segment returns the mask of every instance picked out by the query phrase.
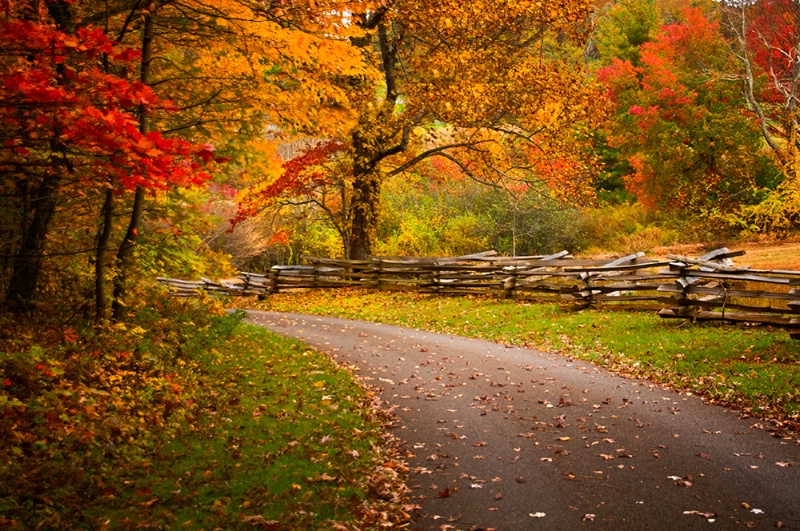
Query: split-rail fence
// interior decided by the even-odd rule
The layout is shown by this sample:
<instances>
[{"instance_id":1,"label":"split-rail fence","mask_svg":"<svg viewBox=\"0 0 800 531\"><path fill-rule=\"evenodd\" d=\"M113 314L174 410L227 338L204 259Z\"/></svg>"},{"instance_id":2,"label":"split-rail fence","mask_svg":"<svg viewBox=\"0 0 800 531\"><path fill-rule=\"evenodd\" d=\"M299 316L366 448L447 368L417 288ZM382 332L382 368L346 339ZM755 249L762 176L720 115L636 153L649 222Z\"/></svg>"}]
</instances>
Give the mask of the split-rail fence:
<instances>
[{"instance_id":1,"label":"split-rail fence","mask_svg":"<svg viewBox=\"0 0 800 531\"><path fill-rule=\"evenodd\" d=\"M744 255L744 251L731 251L721 248L696 258L668 255L664 258L649 258L640 252L612 260L576 259L566 251L547 256L503 257L492 251L457 257L439 258L377 257L367 260L344 260L304 257L307 265L273 266L267 274L242 272L237 279L214 281L205 278L198 281L158 278L176 296L194 296L200 290L234 296L264 296L290 290L351 287L380 290L402 290L444 295L482 295L556 302L580 309L597 306L657 311L661 317L700 320L721 320L767 324L788 328L793 339L800 339L800 271L752 269L748 266L736 266L731 259Z\"/></svg>"}]
</instances>

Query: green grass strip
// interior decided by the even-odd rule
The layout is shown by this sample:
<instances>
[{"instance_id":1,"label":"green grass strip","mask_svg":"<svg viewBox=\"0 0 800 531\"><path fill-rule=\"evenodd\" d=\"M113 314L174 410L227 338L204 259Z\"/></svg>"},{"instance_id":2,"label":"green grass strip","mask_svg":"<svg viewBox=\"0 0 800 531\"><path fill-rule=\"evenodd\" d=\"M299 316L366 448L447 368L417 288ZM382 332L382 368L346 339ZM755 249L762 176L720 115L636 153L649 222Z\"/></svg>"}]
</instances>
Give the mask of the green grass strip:
<instances>
[{"instance_id":1,"label":"green grass strip","mask_svg":"<svg viewBox=\"0 0 800 531\"><path fill-rule=\"evenodd\" d=\"M205 375L206 403L200 403L193 414L176 425L169 440L163 442L143 470L116 479L127 486L116 498L113 504L96 508L109 527L178 525L184 528L230 528L267 525L277 529L321 529L335 525L355 524L363 514L370 478L380 459L371 451L379 445L382 431L379 421L364 411L365 391L344 371L320 353L252 326L246 326L212 355L213 372ZM138 508L132 517L130 507Z\"/></svg>"}]
</instances>

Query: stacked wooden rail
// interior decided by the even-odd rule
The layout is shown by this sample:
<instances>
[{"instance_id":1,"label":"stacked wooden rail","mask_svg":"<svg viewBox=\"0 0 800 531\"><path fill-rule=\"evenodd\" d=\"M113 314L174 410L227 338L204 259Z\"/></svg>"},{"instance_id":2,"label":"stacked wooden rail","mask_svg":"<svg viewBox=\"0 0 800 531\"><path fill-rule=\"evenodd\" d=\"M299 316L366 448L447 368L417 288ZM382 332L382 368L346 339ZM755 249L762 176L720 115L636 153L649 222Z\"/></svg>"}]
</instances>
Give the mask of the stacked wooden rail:
<instances>
[{"instance_id":1,"label":"stacked wooden rail","mask_svg":"<svg viewBox=\"0 0 800 531\"><path fill-rule=\"evenodd\" d=\"M800 271L760 270L736 266L731 259L745 253L722 248L696 258L670 255L662 259L649 259L641 252L613 260L574 259L567 251L547 256L503 257L492 251L450 258L377 257L369 260L351 261L309 257L303 257L309 265L272 267L268 274L241 273L237 279L215 282L205 278L198 281L158 278L177 296L194 296L199 291L246 296L273 294L288 290L351 287L381 290L401 290L435 294L470 295L490 295L499 297L553 301L581 308L595 306L658 310L661 317L700 320L723 320L769 324L787 327L794 339L800 339Z\"/></svg>"}]
</instances>

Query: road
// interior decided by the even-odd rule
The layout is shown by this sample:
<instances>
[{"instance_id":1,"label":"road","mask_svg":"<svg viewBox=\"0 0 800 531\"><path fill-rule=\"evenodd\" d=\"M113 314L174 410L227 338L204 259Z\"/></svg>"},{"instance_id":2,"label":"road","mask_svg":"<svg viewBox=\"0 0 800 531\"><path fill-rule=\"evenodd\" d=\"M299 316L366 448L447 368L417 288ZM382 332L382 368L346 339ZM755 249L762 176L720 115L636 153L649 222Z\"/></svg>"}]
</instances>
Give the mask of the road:
<instances>
[{"instance_id":1,"label":"road","mask_svg":"<svg viewBox=\"0 0 800 531\"><path fill-rule=\"evenodd\" d=\"M621 377L582 361L528 349L387 325L316 316L250 311L248 320L283 335L296 338L346 364L368 384L374 386L399 420L393 431L414 455L408 459L411 502L419 505L410 529L452 530L603 529L614 530L729 529L800 529L800 440L796 434L778 436L756 418L741 418L736 411L705 403L700 398L660 387L648 381Z\"/></svg>"}]
</instances>

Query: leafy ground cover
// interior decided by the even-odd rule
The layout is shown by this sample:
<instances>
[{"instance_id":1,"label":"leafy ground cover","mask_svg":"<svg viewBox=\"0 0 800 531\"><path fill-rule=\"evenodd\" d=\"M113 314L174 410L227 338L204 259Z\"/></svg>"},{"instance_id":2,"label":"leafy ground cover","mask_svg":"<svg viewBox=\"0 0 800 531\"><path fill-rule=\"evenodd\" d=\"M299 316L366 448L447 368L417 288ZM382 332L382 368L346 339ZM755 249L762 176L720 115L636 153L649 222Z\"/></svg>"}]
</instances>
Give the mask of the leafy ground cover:
<instances>
[{"instance_id":1,"label":"leafy ground cover","mask_svg":"<svg viewBox=\"0 0 800 531\"><path fill-rule=\"evenodd\" d=\"M166 301L140 311L132 323L97 328L42 327L6 322L0 350L0 527L15 529L52 528L234 528L258 526L270 529L365 529L400 521L408 516L401 509L403 463L396 459L371 395L327 357L300 344L242 323L240 315L226 315L215 301Z\"/></svg>"},{"instance_id":2,"label":"leafy ground cover","mask_svg":"<svg viewBox=\"0 0 800 531\"><path fill-rule=\"evenodd\" d=\"M397 324L411 327L532 347L590 361L622 374L646 378L668 386L701 395L712 401L736 406L746 413L774 420L778 427L800 427L800 342L791 340L785 331L764 327L751 327L726 324L697 324L665 320L652 313L601 310L567 311L556 305L476 297L445 297L395 292L378 292L358 290L320 291L272 295L264 301L252 303L261 309L319 314Z\"/></svg>"}]
</instances>

